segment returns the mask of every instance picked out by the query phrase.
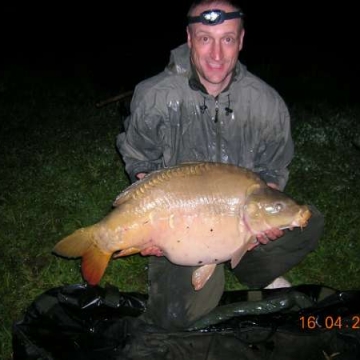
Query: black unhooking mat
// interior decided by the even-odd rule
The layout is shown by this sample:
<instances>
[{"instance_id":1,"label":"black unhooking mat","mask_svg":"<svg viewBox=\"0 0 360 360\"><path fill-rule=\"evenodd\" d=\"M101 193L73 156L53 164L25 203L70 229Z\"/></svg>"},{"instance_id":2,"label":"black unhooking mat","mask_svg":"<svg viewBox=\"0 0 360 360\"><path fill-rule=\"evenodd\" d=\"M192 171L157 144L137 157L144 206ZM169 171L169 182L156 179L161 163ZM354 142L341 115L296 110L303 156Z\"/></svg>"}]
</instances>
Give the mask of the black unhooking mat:
<instances>
[{"instance_id":1,"label":"black unhooking mat","mask_svg":"<svg viewBox=\"0 0 360 360\"><path fill-rule=\"evenodd\" d=\"M112 286L94 287L79 284L55 288L44 293L33 302L26 311L23 318L14 324L12 332L14 360L26 359L31 360L54 359L81 360L104 359L108 360L123 359L158 359L215 360L306 359L327 360L360 359L360 291L342 291L314 285L305 285L289 288L257 291L253 290L245 290L225 292L218 307L210 314L183 331L169 332L144 322L140 316L146 309L146 295L135 293L125 293Z\"/></svg>"}]
</instances>

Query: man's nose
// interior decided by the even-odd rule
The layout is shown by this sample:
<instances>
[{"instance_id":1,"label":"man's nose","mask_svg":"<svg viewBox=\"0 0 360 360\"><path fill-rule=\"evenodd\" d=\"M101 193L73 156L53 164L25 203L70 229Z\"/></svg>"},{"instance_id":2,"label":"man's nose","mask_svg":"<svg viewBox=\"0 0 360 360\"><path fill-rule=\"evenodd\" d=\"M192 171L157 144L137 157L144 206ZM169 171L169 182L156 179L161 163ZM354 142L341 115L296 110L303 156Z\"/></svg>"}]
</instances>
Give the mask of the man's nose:
<instances>
[{"instance_id":1,"label":"man's nose","mask_svg":"<svg viewBox=\"0 0 360 360\"><path fill-rule=\"evenodd\" d=\"M220 42L215 41L212 46L211 51L211 57L215 60L221 60L223 54L222 47Z\"/></svg>"}]
</instances>

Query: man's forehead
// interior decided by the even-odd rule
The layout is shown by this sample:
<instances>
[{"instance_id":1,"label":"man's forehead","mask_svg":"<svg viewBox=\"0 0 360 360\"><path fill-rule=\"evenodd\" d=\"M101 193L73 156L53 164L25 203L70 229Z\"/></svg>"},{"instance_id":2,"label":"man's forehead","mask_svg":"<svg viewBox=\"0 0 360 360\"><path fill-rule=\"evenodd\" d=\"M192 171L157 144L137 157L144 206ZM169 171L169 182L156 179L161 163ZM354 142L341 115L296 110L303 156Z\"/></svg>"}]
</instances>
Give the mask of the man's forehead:
<instances>
[{"instance_id":1,"label":"man's forehead","mask_svg":"<svg viewBox=\"0 0 360 360\"><path fill-rule=\"evenodd\" d=\"M218 26L211 26L200 24L194 24L193 33L196 36L201 36L205 35L214 36L237 36L239 33L239 29L238 25L234 26L233 22L227 21L222 24Z\"/></svg>"}]
</instances>

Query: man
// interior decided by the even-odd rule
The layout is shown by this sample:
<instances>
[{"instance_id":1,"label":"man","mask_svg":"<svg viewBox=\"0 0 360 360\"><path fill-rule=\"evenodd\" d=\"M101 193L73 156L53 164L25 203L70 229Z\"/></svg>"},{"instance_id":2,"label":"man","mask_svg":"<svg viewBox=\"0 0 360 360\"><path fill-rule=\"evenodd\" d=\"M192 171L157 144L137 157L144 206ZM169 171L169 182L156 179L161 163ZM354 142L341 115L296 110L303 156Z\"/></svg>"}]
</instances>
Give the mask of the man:
<instances>
[{"instance_id":1,"label":"man","mask_svg":"<svg viewBox=\"0 0 360 360\"><path fill-rule=\"evenodd\" d=\"M136 87L131 106L131 113L125 124L125 132L118 135L117 145L131 180L135 181L151 171L189 161L206 161L230 163L249 168L259 174L270 186L283 190L288 178L288 166L293 156L293 146L288 109L276 91L248 71L238 60L238 55L242 48L245 31L243 25L243 13L234 0L199 0L193 2L188 13L187 43L172 51L169 65L163 72L142 82ZM194 292L190 280L193 268L173 265L155 249L149 249L142 255L159 255L149 257L149 298L146 319L168 329L182 329L215 308L224 290L224 268L220 265L202 290ZM234 271L240 282L252 288L291 286L288 282L280 276L297 264L316 246L323 229L323 216L314 208L312 217L308 225L302 232L297 230L283 232L279 229L272 229L257 236L259 245L245 255Z\"/></svg>"}]
</instances>

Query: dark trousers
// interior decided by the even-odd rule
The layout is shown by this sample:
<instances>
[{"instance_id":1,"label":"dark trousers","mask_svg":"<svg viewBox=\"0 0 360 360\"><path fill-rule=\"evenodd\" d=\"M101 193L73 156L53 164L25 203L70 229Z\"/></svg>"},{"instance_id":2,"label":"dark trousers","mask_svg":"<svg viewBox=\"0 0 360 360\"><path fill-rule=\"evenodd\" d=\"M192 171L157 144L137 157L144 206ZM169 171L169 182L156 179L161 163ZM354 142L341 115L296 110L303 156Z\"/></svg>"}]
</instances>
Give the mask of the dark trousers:
<instances>
[{"instance_id":1,"label":"dark trousers","mask_svg":"<svg viewBox=\"0 0 360 360\"><path fill-rule=\"evenodd\" d=\"M186 328L195 321L208 313L217 306L224 290L224 264L218 265L213 275L201 290L195 291L192 286L191 279L195 267L182 266L174 265L164 257L156 257L152 256L149 260L149 294L148 307L144 317L148 321L169 330L174 330ZM309 253L315 249L323 232L324 224L323 215L313 206L311 206L312 215L307 226L303 229L286 230L282 237L265 245L261 245L246 253L237 266L232 270L241 283L251 288L263 288L295 266Z\"/></svg>"}]
</instances>

